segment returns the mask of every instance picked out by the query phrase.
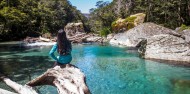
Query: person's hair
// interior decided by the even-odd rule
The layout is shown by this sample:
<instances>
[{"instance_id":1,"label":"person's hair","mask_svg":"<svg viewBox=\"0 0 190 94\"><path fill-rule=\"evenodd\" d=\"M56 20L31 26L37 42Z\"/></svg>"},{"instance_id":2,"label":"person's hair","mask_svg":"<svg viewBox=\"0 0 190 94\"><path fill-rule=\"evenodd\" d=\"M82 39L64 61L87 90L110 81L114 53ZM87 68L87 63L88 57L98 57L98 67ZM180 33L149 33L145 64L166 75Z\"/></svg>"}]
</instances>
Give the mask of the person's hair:
<instances>
[{"instance_id":1,"label":"person's hair","mask_svg":"<svg viewBox=\"0 0 190 94\"><path fill-rule=\"evenodd\" d=\"M58 47L57 52L62 55L65 54L67 54L68 50L72 48L71 47L70 45L71 45L69 40L67 39L65 31L62 29L58 31L57 38L57 43Z\"/></svg>"}]
</instances>

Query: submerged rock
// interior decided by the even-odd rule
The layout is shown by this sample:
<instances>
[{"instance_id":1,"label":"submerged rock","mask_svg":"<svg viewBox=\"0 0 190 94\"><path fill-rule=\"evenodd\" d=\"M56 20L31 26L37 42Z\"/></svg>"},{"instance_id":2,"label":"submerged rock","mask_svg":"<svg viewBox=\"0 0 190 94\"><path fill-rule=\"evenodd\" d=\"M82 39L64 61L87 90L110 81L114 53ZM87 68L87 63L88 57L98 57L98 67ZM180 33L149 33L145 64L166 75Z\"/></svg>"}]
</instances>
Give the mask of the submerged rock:
<instances>
[{"instance_id":1,"label":"submerged rock","mask_svg":"<svg viewBox=\"0 0 190 94\"><path fill-rule=\"evenodd\" d=\"M190 92L190 80L183 80L179 79L181 80L177 79L172 79L171 82L172 83L174 87L173 88L173 94L189 94Z\"/></svg>"},{"instance_id":2,"label":"submerged rock","mask_svg":"<svg viewBox=\"0 0 190 94\"><path fill-rule=\"evenodd\" d=\"M175 36L167 34L161 34L159 35L155 35L146 39L142 42L141 41L141 46L139 50L140 54L146 59L153 59L166 60L177 61L181 61L178 63L189 62L190 62L190 44L189 44L182 38ZM190 64L190 63L186 63L186 64Z\"/></svg>"},{"instance_id":3,"label":"submerged rock","mask_svg":"<svg viewBox=\"0 0 190 94\"><path fill-rule=\"evenodd\" d=\"M122 45L130 47L135 47L139 46L139 44L142 40L154 35L165 34L170 34L178 36L180 36L180 34L178 34L174 31L170 29L157 25L153 23L145 23L138 25L138 26L131 29L126 32L122 33L119 33L114 36L110 41L110 44L117 45Z\"/></svg>"}]
</instances>

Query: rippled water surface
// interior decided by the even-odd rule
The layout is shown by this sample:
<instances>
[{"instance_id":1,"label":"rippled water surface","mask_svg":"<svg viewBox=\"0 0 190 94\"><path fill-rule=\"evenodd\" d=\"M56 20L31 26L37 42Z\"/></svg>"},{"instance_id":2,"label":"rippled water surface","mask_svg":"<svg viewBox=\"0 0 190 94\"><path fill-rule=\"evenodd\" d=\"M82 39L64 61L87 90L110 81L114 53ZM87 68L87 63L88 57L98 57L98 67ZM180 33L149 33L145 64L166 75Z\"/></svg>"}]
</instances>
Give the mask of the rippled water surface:
<instances>
[{"instance_id":1,"label":"rippled water surface","mask_svg":"<svg viewBox=\"0 0 190 94\"><path fill-rule=\"evenodd\" d=\"M129 50L126 48L122 48L110 46L88 45L73 45L73 49L72 53L73 59L72 63L81 69L85 73L86 77L87 84L92 94L190 94L190 68L179 67L162 63L150 61L139 58L137 53L133 50ZM41 74L53 65L53 60L47 55L51 47L38 47L26 48L19 45L10 43L6 44L0 44L0 71L6 74L13 80L19 83L23 84L32 79L40 75ZM41 94L56 94L56 88L47 86L37 87L37 88ZM0 88L11 90L11 89L7 87L4 83L0 82Z\"/></svg>"}]
</instances>

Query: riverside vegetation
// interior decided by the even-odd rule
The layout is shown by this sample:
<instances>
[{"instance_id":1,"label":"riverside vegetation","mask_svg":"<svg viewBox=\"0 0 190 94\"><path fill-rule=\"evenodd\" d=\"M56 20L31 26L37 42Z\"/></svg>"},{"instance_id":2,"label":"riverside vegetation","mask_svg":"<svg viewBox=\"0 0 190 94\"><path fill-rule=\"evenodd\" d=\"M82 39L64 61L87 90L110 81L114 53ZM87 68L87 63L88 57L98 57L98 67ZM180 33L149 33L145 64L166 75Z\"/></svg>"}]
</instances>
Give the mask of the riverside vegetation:
<instances>
[{"instance_id":1,"label":"riverside vegetation","mask_svg":"<svg viewBox=\"0 0 190 94\"><path fill-rule=\"evenodd\" d=\"M76 7L72 6L70 2L66 0L0 0L0 41L17 40L23 39L27 36L29 36L34 37L39 36L45 33L50 33L55 34L55 33L58 29L62 28L69 22L75 22L80 21L85 22L86 19L79 10L76 9Z\"/></svg>"},{"instance_id":2,"label":"riverside vegetation","mask_svg":"<svg viewBox=\"0 0 190 94\"><path fill-rule=\"evenodd\" d=\"M110 33L117 33L111 25L119 18L126 19L129 15L139 13L146 13L145 22L152 22L174 29L182 25L182 26L186 25L190 25L190 0L174 0L170 1L162 0L150 0L146 1L142 0L113 0L112 2L108 2L98 1L96 4L97 8L90 9L90 14L88 19L67 0L27 0L0 0L0 41L17 40L22 39L28 36L34 37L39 36L45 33L50 33L54 35L58 29L63 28L67 23L72 22L81 22L84 24L84 28L86 32L94 32L99 34L105 36ZM129 26L133 28L133 25Z\"/></svg>"}]
</instances>

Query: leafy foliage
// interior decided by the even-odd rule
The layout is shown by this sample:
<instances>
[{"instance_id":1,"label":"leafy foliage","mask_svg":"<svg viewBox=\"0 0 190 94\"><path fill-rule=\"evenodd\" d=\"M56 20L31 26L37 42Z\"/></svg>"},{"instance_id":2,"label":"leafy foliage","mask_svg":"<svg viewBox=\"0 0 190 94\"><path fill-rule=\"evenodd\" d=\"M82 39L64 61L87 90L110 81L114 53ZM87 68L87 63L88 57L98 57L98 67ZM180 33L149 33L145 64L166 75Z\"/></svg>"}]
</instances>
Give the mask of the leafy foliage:
<instances>
[{"instance_id":1,"label":"leafy foliage","mask_svg":"<svg viewBox=\"0 0 190 94\"><path fill-rule=\"evenodd\" d=\"M135 0L134 3L134 7L130 9L131 11L131 13L135 13L142 12L146 13L146 21L150 22L154 22L158 24L161 24L167 27L173 28L174 29L182 24L186 24L188 25L190 24L190 20L189 16L190 16L189 12L190 10L189 5L190 7L190 1L188 0L147 0L149 1L141 0Z\"/></svg>"},{"instance_id":2,"label":"leafy foliage","mask_svg":"<svg viewBox=\"0 0 190 94\"><path fill-rule=\"evenodd\" d=\"M183 24L179 27L181 28L178 30L180 32L187 29L190 29L190 26L187 26Z\"/></svg>"},{"instance_id":3,"label":"leafy foliage","mask_svg":"<svg viewBox=\"0 0 190 94\"><path fill-rule=\"evenodd\" d=\"M50 33L55 34L58 29L64 28L65 25L69 22L78 22L78 21L82 22L86 22L87 19L78 10L70 4L70 2L66 0L0 0L0 40L13 40L23 38L27 36L38 36L44 33Z\"/></svg>"},{"instance_id":4,"label":"leafy foliage","mask_svg":"<svg viewBox=\"0 0 190 94\"><path fill-rule=\"evenodd\" d=\"M90 21L90 25L93 29L91 30L94 31L99 32L101 30L105 27L112 27L117 23L113 22L119 18L125 18L130 15L132 14L141 13L145 13L146 15L145 23L146 22L152 22L174 29L182 24L190 25L190 0L112 0L114 1L108 4L103 4L104 3L101 1L97 2L98 4L97 8L94 8L90 10L91 16ZM104 5L103 7L102 4Z\"/></svg>"},{"instance_id":5,"label":"leafy foliage","mask_svg":"<svg viewBox=\"0 0 190 94\"><path fill-rule=\"evenodd\" d=\"M89 25L91 29L91 31L95 32L99 32L105 28L109 27L110 28L112 22L114 21L115 17L115 16L112 11L108 10L111 9L112 6L113 5L108 2L98 1L96 5L98 7L96 8L90 9L90 12Z\"/></svg>"},{"instance_id":6,"label":"leafy foliage","mask_svg":"<svg viewBox=\"0 0 190 94\"><path fill-rule=\"evenodd\" d=\"M100 35L104 37L106 37L109 33L110 35L111 31L109 27L107 27L103 28L100 32Z\"/></svg>"}]
</instances>

